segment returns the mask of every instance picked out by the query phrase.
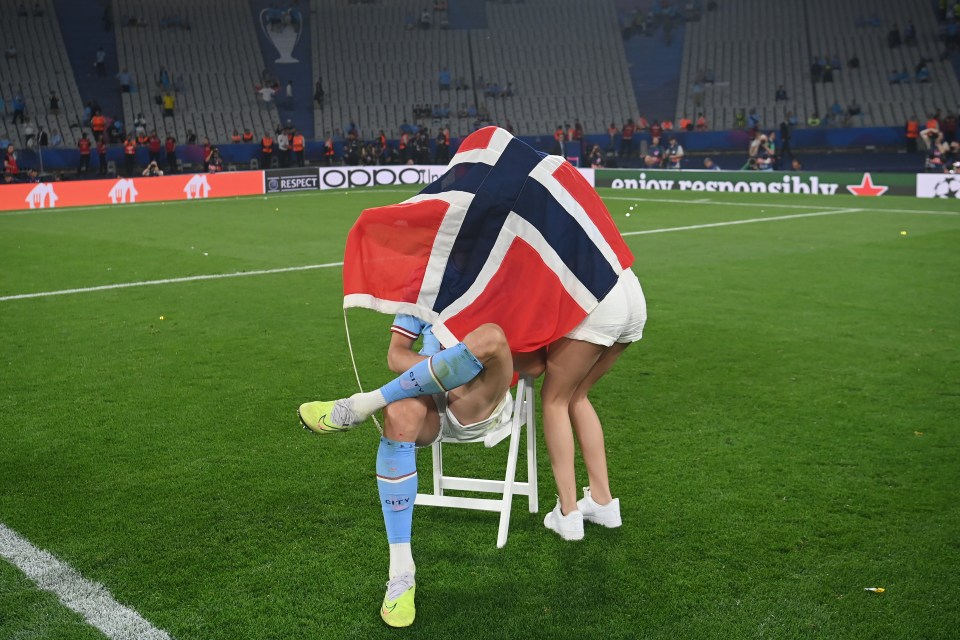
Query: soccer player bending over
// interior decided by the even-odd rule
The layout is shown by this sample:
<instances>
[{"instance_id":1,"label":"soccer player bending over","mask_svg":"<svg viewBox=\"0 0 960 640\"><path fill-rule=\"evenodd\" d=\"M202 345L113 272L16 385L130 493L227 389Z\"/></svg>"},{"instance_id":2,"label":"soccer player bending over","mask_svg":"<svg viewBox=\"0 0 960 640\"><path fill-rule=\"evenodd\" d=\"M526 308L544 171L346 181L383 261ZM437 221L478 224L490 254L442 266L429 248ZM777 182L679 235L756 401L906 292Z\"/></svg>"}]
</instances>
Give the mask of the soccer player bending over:
<instances>
[{"instance_id":1,"label":"soccer player bending over","mask_svg":"<svg viewBox=\"0 0 960 640\"><path fill-rule=\"evenodd\" d=\"M411 547L412 517L417 488L416 448L430 445L442 436L448 439L472 440L510 420L513 404L509 389L515 369L525 374L540 375L544 366L541 354L518 354L515 362L502 329L497 324L484 324L467 334L461 342L445 350L433 334L431 325L411 316L402 314L395 317L387 357L388 367L401 375L378 390L355 394L346 400L307 402L297 410L302 424L313 432L327 434L349 430L380 409L384 411L384 428L377 454L376 467L377 481L389 546L389 580L380 613L383 620L392 627L410 626L415 618L415 568ZM413 349L421 337L422 343L419 352Z\"/></svg>"}]
</instances>

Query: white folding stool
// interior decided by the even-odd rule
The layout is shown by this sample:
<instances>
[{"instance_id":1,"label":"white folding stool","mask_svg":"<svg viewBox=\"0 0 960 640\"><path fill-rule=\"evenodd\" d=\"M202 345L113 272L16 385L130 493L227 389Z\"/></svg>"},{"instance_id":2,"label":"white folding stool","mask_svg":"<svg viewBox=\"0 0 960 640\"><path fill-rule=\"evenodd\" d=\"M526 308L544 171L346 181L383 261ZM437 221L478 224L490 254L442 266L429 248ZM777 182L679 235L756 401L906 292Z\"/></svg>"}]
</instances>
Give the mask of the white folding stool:
<instances>
[{"instance_id":1,"label":"white folding stool","mask_svg":"<svg viewBox=\"0 0 960 640\"><path fill-rule=\"evenodd\" d=\"M504 481L451 476L443 474L442 455L443 439L432 445L433 471L433 493L417 493L415 504L420 505L460 508L499 512L500 516L497 547L501 548L506 544L512 505L513 494L528 495L529 512L534 513L538 511L535 408L533 377L521 376L516 387L513 412L510 422L478 439L467 444L482 442L489 449L509 437L509 451ZM526 426L527 482L516 482L516 472L521 435L521 429ZM453 496L444 495L445 490L452 490L502 494L500 499ZM461 444L449 440L446 444Z\"/></svg>"}]
</instances>

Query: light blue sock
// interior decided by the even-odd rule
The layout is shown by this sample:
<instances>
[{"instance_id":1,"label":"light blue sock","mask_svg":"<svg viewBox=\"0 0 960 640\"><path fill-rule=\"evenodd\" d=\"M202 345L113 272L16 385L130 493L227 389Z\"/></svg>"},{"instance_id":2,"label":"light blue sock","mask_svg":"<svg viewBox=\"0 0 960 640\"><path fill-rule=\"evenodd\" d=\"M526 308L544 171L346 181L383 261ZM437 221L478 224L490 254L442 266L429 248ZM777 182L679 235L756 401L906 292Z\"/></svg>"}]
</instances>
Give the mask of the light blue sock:
<instances>
[{"instance_id":1,"label":"light blue sock","mask_svg":"<svg viewBox=\"0 0 960 640\"><path fill-rule=\"evenodd\" d=\"M396 378L379 389L388 404L400 399L445 392L465 384L474 378L483 370L483 366L462 342L448 349L445 349L415 365Z\"/></svg>"},{"instance_id":2,"label":"light blue sock","mask_svg":"<svg viewBox=\"0 0 960 640\"><path fill-rule=\"evenodd\" d=\"M415 455L416 455L415 443L398 442L381 436L376 462L377 482L388 540L389 544L402 543L409 543L411 539L413 508L418 486Z\"/></svg>"}]
</instances>

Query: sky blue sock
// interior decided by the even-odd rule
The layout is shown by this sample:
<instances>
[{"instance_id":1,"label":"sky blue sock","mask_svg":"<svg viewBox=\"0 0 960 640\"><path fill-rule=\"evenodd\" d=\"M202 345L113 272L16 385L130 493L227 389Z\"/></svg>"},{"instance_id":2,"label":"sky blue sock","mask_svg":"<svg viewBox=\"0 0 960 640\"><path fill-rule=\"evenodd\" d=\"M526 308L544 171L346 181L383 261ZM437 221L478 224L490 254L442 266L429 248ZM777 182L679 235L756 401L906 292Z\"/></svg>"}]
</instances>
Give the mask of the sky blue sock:
<instances>
[{"instance_id":1,"label":"sky blue sock","mask_svg":"<svg viewBox=\"0 0 960 640\"><path fill-rule=\"evenodd\" d=\"M400 399L444 392L462 385L476 377L483 369L482 365L462 342L448 349L445 349L415 365L396 378L379 389L385 400L390 403Z\"/></svg>"},{"instance_id":2,"label":"sky blue sock","mask_svg":"<svg viewBox=\"0 0 960 640\"><path fill-rule=\"evenodd\" d=\"M418 486L415 455L416 455L415 443L399 442L381 436L376 462L377 482L388 540L390 544L407 542L411 541L413 508Z\"/></svg>"}]
</instances>

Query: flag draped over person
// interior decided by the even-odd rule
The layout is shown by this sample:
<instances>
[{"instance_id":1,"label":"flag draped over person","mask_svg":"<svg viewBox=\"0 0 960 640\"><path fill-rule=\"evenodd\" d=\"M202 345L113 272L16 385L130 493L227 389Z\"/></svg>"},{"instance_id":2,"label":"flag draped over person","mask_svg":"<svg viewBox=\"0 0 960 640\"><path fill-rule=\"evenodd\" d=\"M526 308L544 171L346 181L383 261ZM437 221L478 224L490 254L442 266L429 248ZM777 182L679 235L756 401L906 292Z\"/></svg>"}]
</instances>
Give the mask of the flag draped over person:
<instances>
[{"instance_id":1,"label":"flag draped over person","mask_svg":"<svg viewBox=\"0 0 960 640\"><path fill-rule=\"evenodd\" d=\"M631 266L634 259L598 194L577 169L559 157L544 155L500 128L488 126L466 137L442 176L405 202L364 210L348 234L344 263L344 308L360 307L391 314L406 313L432 323L435 336L448 348L479 325L490 322L501 325L513 351L533 351L565 335L582 320L615 285L621 272Z\"/></svg>"}]
</instances>

